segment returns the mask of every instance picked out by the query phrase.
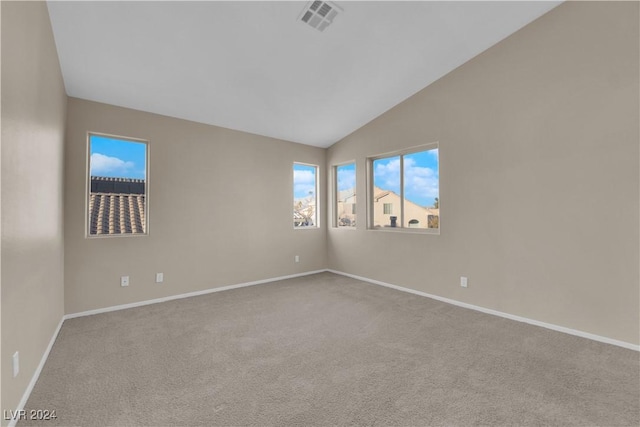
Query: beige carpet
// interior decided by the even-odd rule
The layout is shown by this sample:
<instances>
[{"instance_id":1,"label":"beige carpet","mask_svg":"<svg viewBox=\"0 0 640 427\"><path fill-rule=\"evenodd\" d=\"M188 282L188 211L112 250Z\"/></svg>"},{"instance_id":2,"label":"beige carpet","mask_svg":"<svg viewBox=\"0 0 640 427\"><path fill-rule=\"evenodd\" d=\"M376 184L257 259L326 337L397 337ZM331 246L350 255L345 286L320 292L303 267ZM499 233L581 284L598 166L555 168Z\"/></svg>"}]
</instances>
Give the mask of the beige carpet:
<instances>
[{"instance_id":1,"label":"beige carpet","mask_svg":"<svg viewBox=\"0 0 640 427\"><path fill-rule=\"evenodd\" d=\"M468 310L425 298L328 273L65 321L26 409L55 409L58 418L40 425L118 426L239 425L497 425L618 426L640 424L640 356L636 352Z\"/></svg>"}]
</instances>

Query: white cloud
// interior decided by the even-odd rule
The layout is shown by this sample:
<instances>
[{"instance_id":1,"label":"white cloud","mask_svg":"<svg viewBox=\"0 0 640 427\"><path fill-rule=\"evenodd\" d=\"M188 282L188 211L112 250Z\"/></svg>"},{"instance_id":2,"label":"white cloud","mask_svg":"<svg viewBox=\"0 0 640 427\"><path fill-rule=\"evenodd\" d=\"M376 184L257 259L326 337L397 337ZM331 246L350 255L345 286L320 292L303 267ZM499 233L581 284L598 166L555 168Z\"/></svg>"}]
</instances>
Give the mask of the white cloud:
<instances>
[{"instance_id":1,"label":"white cloud","mask_svg":"<svg viewBox=\"0 0 640 427\"><path fill-rule=\"evenodd\" d=\"M414 160L410 158L405 158L404 166L405 170L405 197L420 204L424 204L424 199L432 199L439 196L439 178L433 169L425 167L416 166Z\"/></svg>"},{"instance_id":2,"label":"white cloud","mask_svg":"<svg viewBox=\"0 0 640 427\"><path fill-rule=\"evenodd\" d=\"M356 178L354 170L342 170L338 175L338 190L341 191L351 189L355 189L356 183Z\"/></svg>"},{"instance_id":3,"label":"white cloud","mask_svg":"<svg viewBox=\"0 0 640 427\"><path fill-rule=\"evenodd\" d=\"M427 205L431 206L433 198L439 197L439 178L437 174L433 169L421 166L417 166L414 159L410 157L405 157L404 162L404 179L405 197L409 200L420 205ZM375 177L376 185L381 188L394 191L400 193L400 158L391 160L387 163L377 163L375 169Z\"/></svg>"},{"instance_id":4,"label":"white cloud","mask_svg":"<svg viewBox=\"0 0 640 427\"><path fill-rule=\"evenodd\" d=\"M400 180L400 158L396 158L386 163L376 163L374 174L375 176L375 185L381 188L394 191L399 194Z\"/></svg>"},{"instance_id":5,"label":"white cloud","mask_svg":"<svg viewBox=\"0 0 640 427\"><path fill-rule=\"evenodd\" d=\"M126 173L131 171L136 165L130 161L124 161L116 157L112 157L98 153L92 153L90 163L91 169L91 175L113 174L118 173Z\"/></svg>"},{"instance_id":6,"label":"white cloud","mask_svg":"<svg viewBox=\"0 0 640 427\"><path fill-rule=\"evenodd\" d=\"M311 194L315 194L316 185L315 184L315 173L309 170L294 170L294 193L296 198L305 197Z\"/></svg>"}]
</instances>

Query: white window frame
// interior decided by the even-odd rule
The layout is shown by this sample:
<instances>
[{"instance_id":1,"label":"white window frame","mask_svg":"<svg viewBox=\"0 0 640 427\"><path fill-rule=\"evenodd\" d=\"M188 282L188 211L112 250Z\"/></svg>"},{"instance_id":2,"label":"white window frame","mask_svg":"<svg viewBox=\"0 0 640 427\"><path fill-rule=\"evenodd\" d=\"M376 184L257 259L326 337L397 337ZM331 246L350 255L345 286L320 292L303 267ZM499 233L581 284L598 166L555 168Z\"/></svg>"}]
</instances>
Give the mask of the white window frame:
<instances>
[{"instance_id":1,"label":"white window frame","mask_svg":"<svg viewBox=\"0 0 640 427\"><path fill-rule=\"evenodd\" d=\"M439 214L439 219L438 228L420 228L402 227L404 221L404 156L420 152L438 149L438 175L441 176L440 150L440 142L430 143L368 157L366 162L367 190L367 230L373 231L424 234L439 235L442 225L442 218ZM396 156L400 156L400 213L397 214L398 218L399 227L374 227L374 171L373 165L374 161ZM439 181L438 186L438 202L439 210L441 207L441 190Z\"/></svg>"},{"instance_id":2,"label":"white window frame","mask_svg":"<svg viewBox=\"0 0 640 427\"><path fill-rule=\"evenodd\" d=\"M292 177L291 183L292 185L291 189L292 199L292 209L295 204L295 198L294 189L295 183L294 168L296 164L315 168L315 192L314 190L315 198L315 224L311 226L297 226L293 225L294 230L311 230L320 228L320 200L319 193L320 171L320 167L317 165L309 163L294 161L291 169ZM293 209L292 212L293 215Z\"/></svg>"},{"instance_id":3,"label":"white window frame","mask_svg":"<svg viewBox=\"0 0 640 427\"><path fill-rule=\"evenodd\" d=\"M145 237L150 234L149 195L149 181L150 145L149 140L133 137L110 134L98 132L87 132L86 145L85 193L84 222L84 234L87 239L115 238L132 237ZM91 192L91 136L98 136L132 142L145 144L145 196L144 207L145 229L145 233L98 234L90 234L90 223L89 212Z\"/></svg>"},{"instance_id":4,"label":"white window frame","mask_svg":"<svg viewBox=\"0 0 640 427\"><path fill-rule=\"evenodd\" d=\"M333 228L337 229L346 230L355 230L357 227L357 221L355 226L339 226L338 209L338 199L339 195L338 184L338 167L345 166L353 164L355 168L356 174L358 169L357 162L354 160L343 162L332 165L332 184L331 182L333 195L332 198L332 203L333 207L332 212L332 216ZM357 201L353 206L356 210L356 211L351 214L355 214L357 219L357 208L358 203ZM355 188L356 194L356 201L357 199L357 175L356 177L356 184Z\"/></svg>"}]
</instances>

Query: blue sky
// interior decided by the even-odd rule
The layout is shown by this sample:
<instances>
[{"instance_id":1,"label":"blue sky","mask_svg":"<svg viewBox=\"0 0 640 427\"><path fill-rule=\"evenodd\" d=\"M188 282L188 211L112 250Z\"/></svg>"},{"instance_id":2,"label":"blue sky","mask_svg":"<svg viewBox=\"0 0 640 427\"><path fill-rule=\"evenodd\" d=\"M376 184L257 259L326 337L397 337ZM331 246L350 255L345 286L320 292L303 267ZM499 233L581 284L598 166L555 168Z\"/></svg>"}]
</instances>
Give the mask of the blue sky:
<instances>
[{"instance_id":1,"label":"blue sky","mask_svg":"<svg viewBox=\"0 0 640 427\"><path fill-rule=\"evenodd\" d=\"M294 199L306 198L310 196L315 198L316 184L316 167L295 163L293 166Z\"/></svg>"},{"instance_id":2,"label":"blue sky","mask_svg":"<svg viewBox=\"0 0 640 427\"><path fill-rule=\"evenodd\" d=\"M345 165L341 165L337 167L337 181L338 191L343 191L348 189L352 189L355 191L356 186L356 182L355 169L356 168L355 163Z\"/></svg>"},{"instance_id":3,"label":"blue sky","mask_svg":"<svg viewBox=\"0 0 640 427\"><path fill-rule=\"evenodd\" d=\"M98 176L128 178L145 179L146 173L146 143L135 142L96 135L90 135L90 174L93 176Z\"/></svg>"},{"instance_id":4,"label":"blue sky","mask_svg":"<svg viewBox=\"0 0 640 427\"><path fill-rule=\"evenodd\" d=\"M404 155L404 186L405 198L421 206L429 207L433 206L436 197L439 197L439 182L438 149L430 150ZM394 191L395 193L400 194L400 156L395 156L374 161L374 185L382 189Z\"/></svg>"}]
</instances>

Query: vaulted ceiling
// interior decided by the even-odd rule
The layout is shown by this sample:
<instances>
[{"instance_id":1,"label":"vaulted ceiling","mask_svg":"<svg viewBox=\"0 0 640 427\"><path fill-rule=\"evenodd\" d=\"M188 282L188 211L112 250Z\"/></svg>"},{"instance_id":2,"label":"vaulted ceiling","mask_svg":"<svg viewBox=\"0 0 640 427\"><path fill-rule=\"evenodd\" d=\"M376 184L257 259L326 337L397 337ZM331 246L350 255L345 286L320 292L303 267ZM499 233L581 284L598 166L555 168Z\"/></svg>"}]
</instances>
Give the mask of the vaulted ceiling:
<instances>
[{"instance_id":1,"label":"vaulted ceiling","mask_svg":"<svg viewBox=\"0 0 640 427\"><path fill-rule=\"evenodd\" d=\"M436 80L555 7L561 2L419 2L339 1L334 3L342 10L322 33L301 21L302 11L310 2L93 2L56 2L48 3L56 43L67 93L71 96L170 116L321 147L328 147Z\"/></svg>"}]
</instances>

